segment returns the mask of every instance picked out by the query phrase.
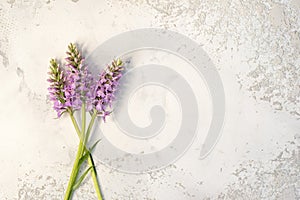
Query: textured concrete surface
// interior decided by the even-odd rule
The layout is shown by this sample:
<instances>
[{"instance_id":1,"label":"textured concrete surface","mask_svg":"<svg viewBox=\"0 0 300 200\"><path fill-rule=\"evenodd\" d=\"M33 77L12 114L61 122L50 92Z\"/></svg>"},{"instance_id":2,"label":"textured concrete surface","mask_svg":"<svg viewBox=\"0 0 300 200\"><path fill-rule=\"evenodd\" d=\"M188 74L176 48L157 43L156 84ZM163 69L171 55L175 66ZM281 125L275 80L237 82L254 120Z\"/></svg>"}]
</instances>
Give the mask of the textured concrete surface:
<instances>
[{"instance_id":1,"label":"textured concrete surface","mask_svg":"<svg viewBox=\"0 0 300 200\"><path fill-rule=\"evenodd\" d=\"M226 119L221 137L213 152L203 160L199 160L201 141L196 139L184 156L170 166L158 171L141 174L129 174L119 172L97 162L97 167L106 199L134 200L147 199L176 199L180 200L201 199L300 199L300 193L300 85L300 2L296 0L273 1L269 0L195 1L190 0L176 1L159 0L151 1L128 0L96 1L73 0L68 1L40 0L2 0L0 4L0 81L1 85L0 106L0 123L1 127L0 154L1 169L0 174L0 199L62 199L76 150L77 138L72 132L73 128L68 118L56 119L50 103L47 99L46 81L49 58L56 55L63 55L65 48L70 41L79 42L88 54L102 42L112 36L127 30L148 27L166 28L187 35L199 43L211 58L218 70L223 82L226 98ZM75 195L73 199L95 199L92 182L88 179Z\"/></svg>"}]
</instances>

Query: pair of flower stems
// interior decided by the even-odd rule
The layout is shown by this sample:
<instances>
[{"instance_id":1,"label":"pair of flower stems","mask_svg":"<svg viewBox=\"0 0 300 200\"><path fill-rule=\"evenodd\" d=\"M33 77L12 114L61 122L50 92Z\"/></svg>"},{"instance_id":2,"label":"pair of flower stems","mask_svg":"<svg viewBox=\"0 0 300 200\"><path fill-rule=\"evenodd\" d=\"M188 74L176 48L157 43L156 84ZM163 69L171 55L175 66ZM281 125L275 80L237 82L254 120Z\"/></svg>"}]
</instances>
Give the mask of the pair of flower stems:
<instances>
[{"instance_id":1,"label":"pair of flower stems","mask_svg":"<svg viewBox=\"0 0 300 200\"><path fill-rule=\"evenodd\" d=\"M74 112L68 108L68 112L80 141L78 147L78 149L71 174L65 195L64 200L68 200L71 199L73 192L79 187L81 183L90 171L94 185L98 200L103 200L103 198L97 176L96 168L95 168L91 152L97 143L97 141L90 150L86 148L86 143L88 139L96 118L97 116L97 110L94 109L87 130L86 129L86 106L84 102L81 108L81 115L82 119L81 126L81 131L74 116ZM82 164L86 159L88 162L88 167L82 175L78 179L78 174Z\"/></svg>"}]
</instances>

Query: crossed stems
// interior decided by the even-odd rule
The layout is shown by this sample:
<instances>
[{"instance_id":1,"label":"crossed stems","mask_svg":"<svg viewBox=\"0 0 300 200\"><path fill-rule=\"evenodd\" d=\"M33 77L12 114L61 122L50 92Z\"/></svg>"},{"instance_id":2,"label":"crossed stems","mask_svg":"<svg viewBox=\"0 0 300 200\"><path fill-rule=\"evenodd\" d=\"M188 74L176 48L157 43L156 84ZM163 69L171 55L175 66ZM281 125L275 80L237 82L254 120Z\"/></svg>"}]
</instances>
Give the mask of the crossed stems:
<instances>
[{"instance_id":1,"label":"crossed stems","mask_svg":"<svg viewBox=\"0 0 300 200\"><path fill-rule=\"evenodd\" d=\"M80 140L76 157L72 170L68 185L65 196L64 200L68 200L71 198L73 191L77 188L74 188L75 184L77 185L76 181L81 164L82 164L87 158L89 167L84 174L80 177L81 181L83 180L88 171L91 171L91 174L94 185L98 199L99 200L103 200L100 187L98 182L96 169L95 168L92 156L90 152L91 151L86 148L86 143L88 139L93 126L95 120L97 116L97 112L98 111L94 110L87 130L85 134L86 124L86 113L85 104L83 104L81 109L82 119L82 128L81 132L80 129L73 115L73 111L69 110L68 111L73 124L75 128L77 134Z\"/></svg>"}]
</instances>

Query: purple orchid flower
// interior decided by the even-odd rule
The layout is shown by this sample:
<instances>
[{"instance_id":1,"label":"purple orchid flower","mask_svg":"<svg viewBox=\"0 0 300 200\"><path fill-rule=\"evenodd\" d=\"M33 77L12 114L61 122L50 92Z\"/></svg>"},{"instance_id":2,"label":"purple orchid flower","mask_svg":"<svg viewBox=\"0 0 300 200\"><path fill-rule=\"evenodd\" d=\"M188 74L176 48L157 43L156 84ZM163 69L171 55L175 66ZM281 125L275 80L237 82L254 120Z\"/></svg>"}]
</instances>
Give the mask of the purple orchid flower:
<instances>
[{"instance_id":1,"label":"purple orchid flower","mask_svg":"<svg viewBox=\"0 0 300 200\"><path fill-rule=\"evenodd\" d=\"M119 84L119 81L122 76L122 72L124 68L121 60L119 59L113 61L111 65L107 66L105 70L100 73L98 81L95 84L95 93L94 106L98 113L98 115L102 117L105 122L106 116L107 116L112 112L107 109L111 108L113 100L115 99L114 93L115 93Z\"/></svg>"},{"instance_id":2,"label":"purple orchid flower","mask_svg":"<svg viewBox=\"0 0 300 200\"><path fill-rule=\"evenodd\" d=\"M47 73L51 76L50 77L47 81L51 84L50 85L48 89L50 97L50 100L54 103L53 107L56 112L57 112L57 116L60 117L67 109L68 105L66 104L66 100L65 96L64 87L66 83L66 78L65 74L62 69L54 59L51 59L50 64L50 72Z\"/></svg>"},{"instance_id":3,"label":"purple orchid flower","mask_svg":"<svg viewBox=\"0 0 300 200\"><path fill-rule=\"evenodd\" d=\"M100 73L98 80L94 80L86 65L84 65L84 60L80 53L75 45L71 43L68 48L65 68L59 67L56 61L52 59L50 62L50 79L47 79L51 86L48 88L50 95L50 99L54 104L54 108L57 112L58 118L66 111L70 111L72 112L81 108L84 102L86 106L86 110L89 111L96 110L98 115L102 117L105 122L105 119L111 112L112 103L115 98L115 93L119 84L119 81L122 76L122 72L124 68L121 60L119 59L115 60L104 70Z\"/></svg>"}]
</instances>

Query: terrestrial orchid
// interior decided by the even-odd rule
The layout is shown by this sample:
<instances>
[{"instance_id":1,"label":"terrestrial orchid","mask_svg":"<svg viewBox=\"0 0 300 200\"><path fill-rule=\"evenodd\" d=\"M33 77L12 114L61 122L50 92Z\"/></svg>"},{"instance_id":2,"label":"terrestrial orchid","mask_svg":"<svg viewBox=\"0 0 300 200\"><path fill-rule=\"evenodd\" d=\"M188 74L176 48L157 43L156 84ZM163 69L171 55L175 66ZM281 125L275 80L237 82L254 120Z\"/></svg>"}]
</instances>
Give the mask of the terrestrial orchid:
<instances>
[{"instance_id":1,"label":"terrestrial orchid","mask_svg":"<svg viewBox=\"0 0 300 200\"><path fill-rule=\"evenodd\" d=\"M62 116L63 113L68 113L70 117L80 140L77 153L64 199L67 200L71 199L73 193L79 186L89 172L91 173L98 199L102 200L102 195L97 177L96 171L91 153L92 149L88 149L85 147L96 118L100 117L105 121L106 117L111 113L112 103L115 98L115 94L118 88L120 78L121 78L124 67L122 62L120 59L114 60L112 62L105 70L101 71L97 78L94 78L84 63L84 59L78 49L77 46L71 43L68 47L67 56L65 60L66 62L64 66L60 66L56 60L51 59L50 64L49 78L48 81L50 85L48 89L50 98L53 103L53 107L57 114L58 118ZM73 114L73 113L81 109L81 130ZM82 175L78 178L79 169L83 166L81 164L87 160L89 166ZM86 113L91 113L91 119L86 130L86 127ZM96 142L93 147L98 143Z\"/></svg>"}]
</instances>

